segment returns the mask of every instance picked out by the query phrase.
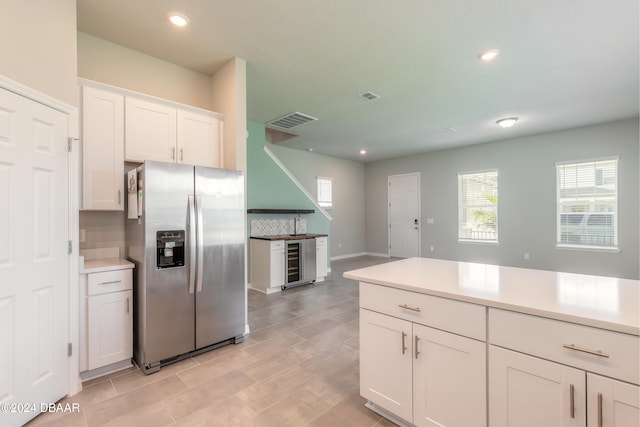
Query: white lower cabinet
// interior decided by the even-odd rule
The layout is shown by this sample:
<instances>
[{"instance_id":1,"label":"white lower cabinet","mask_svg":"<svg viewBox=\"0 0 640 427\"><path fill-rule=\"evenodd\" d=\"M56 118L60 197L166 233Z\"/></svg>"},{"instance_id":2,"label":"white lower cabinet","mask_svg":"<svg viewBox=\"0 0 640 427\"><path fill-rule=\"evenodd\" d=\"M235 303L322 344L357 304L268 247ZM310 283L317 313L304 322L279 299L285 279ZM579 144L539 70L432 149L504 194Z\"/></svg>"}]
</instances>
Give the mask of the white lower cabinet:
<instances>
[{"instance_id":1,"label":"white lower cabinet","mask_svg":"<svg viewBox=\"0 0 640 427\"><path fill-rule=\"evenodd\" d=\"M486 426L486 343L413 323L414 361L413 384L414 395L413 422L417 427L462 426Z\"/></svg>"},{"instance_id":2,"label":"white lower cabinet","mask_svg":"<svg viewBox=\"0 0 640 427\"><path fill-rule=\"evenodd\" d=\"M132 308L132 290L108 293L89 297L88 304L88 369L94 369L131 358L132 354L132 329L133 325Z\"/></svg>"},{"instance_id":3,"label":"white lower cabinet","mask_svg":"<svg viewBox=\"0 0 640 427\"><path fill-rule=\"evenodd\" d=\"M403 320L364 309L360 309L360 395L396 416L408 421L412 421L413 413L412 366L413 366L412 326L411 322Z\"/></svg>"},{"instance_id":4,"label":"white lower cabinet","mask_svg":"<svg viewBox=\"0 0 640 427\"><path fill-rule=\"evenodd\" d=\"M638 363L639 342L637 336L509 311L490 308L489 313L489 388L489 425L494 426L562 426L615 427L640 425L640 395Z\"/></svg>"},{"instance_id":5,"label":"white lower cabinet","mask_svg":"<svg viewBox=\"0 0 640 427\"><path fill-rule=\"evenodd\" d=\"M587 373L587 427L594 427L613 426L620 427L635 427L640 426L640 387L598 375Z\"/></svg>"},{"instance_id":6,"label":"white lower cabinet","mask_svg":"<svg viewBox=\"0 0 640 427\"><path fill-rule=\"evenodd\" d=\"M420 427L425 426L486 426L486 344L482 342L387 315L360 308L360 392L363 397L394 416Z\"/></svg>"},{"instance_id":7,"label":"white lower cabinet","mask_svg":"<svg viewBox=\"0 0 640 427\"><path fill-rule=\"evenodd\" d=\"M82 294L85 301L81 310L81 340L80 365L81 371L91 371L120 362L125 362L131 359L133 354L133 317L132 268L104 271L85 274Z\"/></svg>"},{"instance_id":8,"label":"white lower cabinet","mask_svg":"<svg viewBox=\"0 0 640 427\"><path fill-rule=\"evenodd\" d=\"M524 427L553 426L562 427L586 425L585 399L586 391L585 371L498 347L490 346L489 357L489 425L494 426L513 426Z\"/></svg>"},{"instance_id":9,"label":"white lower cabinet","mask_svg":"<svg viewBox=\"0 0 640 427\"><path fill-rule=\"evenodd\" d=\"M265 240L253 238L250 241L250 282L252 288L265 293L271 293L280 291L285 282L285 245L283 240Z\"/></svg>"},{"instance_id":10,"label":"white lower cabinet","mask_svg":"<svg viewBox=\"0 0 640 427\"><path fill-rule=\"evenodd\" d=\"M489 418L491 426L545 426L636 427L640 425L640 387L553 362L490 345L489 359L490 363L489 385L490 389L490 414Z\"/></svg>"},{"instance_id":11,"label":"white lower cabinet","mask_svg":"<svg viewBox=\"0 0 640 427\"><path fill-rule=\"evenodd\" d=\"M318 237L315 239L316 243L316 282L323 281L326 276L328 271L327 260L328 251L327 250L327 237Z\"/></svg>"}]
</instances>

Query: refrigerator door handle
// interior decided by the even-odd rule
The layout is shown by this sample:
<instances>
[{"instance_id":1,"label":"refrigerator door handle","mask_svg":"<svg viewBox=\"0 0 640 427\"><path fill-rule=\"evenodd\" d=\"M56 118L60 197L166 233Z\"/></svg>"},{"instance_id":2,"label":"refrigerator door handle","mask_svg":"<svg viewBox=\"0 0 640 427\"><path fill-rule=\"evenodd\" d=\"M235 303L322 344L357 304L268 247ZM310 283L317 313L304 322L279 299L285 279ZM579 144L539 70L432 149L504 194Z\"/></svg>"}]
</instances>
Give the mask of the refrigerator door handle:
<instances>
[{"instance_id":1,"label":"refrigerator door handle","mask_svg":"<svg viewBox=\"0 0 640 427\"><path fill-rule=\"evenodd\" d=\"M197 281L197 285L196 292L201 292L203 283L203 270L204 262L203 258L204 252L204 235L203 224L202 201L201 196L196 196L197 216Z\"/></svg>"},{"instance_id":2,"label":"refrigerator door handle","mask_svg":"<svg viewBox=\"0 0 640 427\"><path fill-rule=\"evenodd\" d=\"M195 211L194 196L188 196L189 218L189 237L190 257L189 288L189 294L193 294L195 285L196 261L196 216Z\"/></svg>"}]
</instances>

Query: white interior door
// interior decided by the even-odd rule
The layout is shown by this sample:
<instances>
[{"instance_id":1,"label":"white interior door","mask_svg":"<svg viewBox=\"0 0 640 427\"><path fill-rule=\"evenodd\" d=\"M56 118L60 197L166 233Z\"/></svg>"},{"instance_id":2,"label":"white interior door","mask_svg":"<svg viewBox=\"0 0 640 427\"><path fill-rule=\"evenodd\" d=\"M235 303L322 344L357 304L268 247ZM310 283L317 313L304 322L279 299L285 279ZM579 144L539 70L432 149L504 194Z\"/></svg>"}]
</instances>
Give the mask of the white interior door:
<instances>
[{"instance_id":1,"label":"white interior door","mask_svg":"<svg viewBox=\"0 0 640 427\"><path fill-rule=\"evenodd\" d=\"M68 264L68 187L69 177L67 143L68 115L0 88L0 403L7 404L0 413L0 425L21 425L38 414L42 404L55 402L67 393L68 293L69 289Z\"/></svg>"},{"instance_id":2,"label":"white interior door","mask_svg":"<svg viewBox=\"0 0 640 427\"><path fill-rule=\"evenodd\" d=\"M389 252L390 256L406 258L411 257L420 256L420 214L419 210L420 202L420 194L419 189L420 173L412 173L403 175L389 176L388 196L389 242Z\"/></svg>"}]
</instances>

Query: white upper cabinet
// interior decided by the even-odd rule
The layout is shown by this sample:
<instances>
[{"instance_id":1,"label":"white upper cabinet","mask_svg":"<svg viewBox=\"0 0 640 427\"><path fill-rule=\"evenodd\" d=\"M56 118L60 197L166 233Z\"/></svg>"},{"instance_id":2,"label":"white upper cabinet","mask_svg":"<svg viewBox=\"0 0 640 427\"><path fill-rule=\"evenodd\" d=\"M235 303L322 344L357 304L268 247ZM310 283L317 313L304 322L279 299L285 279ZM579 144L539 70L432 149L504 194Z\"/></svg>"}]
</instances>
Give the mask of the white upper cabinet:
<instances>
[{"instance_id":1,"label":"white upper cabinet","mask_svg":"<svg viewBox=\"0 0 640 427\"><path fill-rule=\"evenodd\" d=\"M91 87L85 86L82 89L82 181L83 185L82 198L82 210L123 210L124 204L124 96L119 94Z\"/></svg>"},{"instance_id":2,"label":"white upper cabinet","mask_svg":"<svg viewBox=\"0 0 640 427\"><path fill-rule=\"evenodd\" d=\"M176 109L171 107L134 98L126 97L126 159L130 161L141 162L145 160L172 162L176 161L177 150L176 143Z\"/></svg>"},{"instance_id":3,"label":"white upper cabinet","mask_svg":"<svg viewBox=\"0 0 640 427\"><path fill-rule=\"evenodd\" d=\"M222 167L222 161L221 142L223 121L213 113L203 111L201 112L130 97L126 97L126 126L125 130L126 142L126 150L125 157L127 161L140 162L147 160L152 160L190 164L212 167Z\"/></svg>"},{"instance_id":4,"label":"white upper cabinet","mask_svg":"<svg viewBox=\"0 0 640 427\"><path fill-rule=\"evenodd\" d=\"M181 110L177 110L177 131L176 158L178 162L182 163L213 167L222 167L222 142L223 122L217 118L207 115Z\"/></svg>"},{"instance_id":5,"label":"white upper cabinet","mask_svg":"<svg viewBox=\"0 0 640 427\"><path fill-rule=\"evenodd\" d=\"M124 205L124 161L139 163L149 160L182 163L219 168L223 167L223 132L224 116L218 113L83 79L78 79L82 88L83 169L83 210L122 210Z\"/></svg>"}]
</instances>

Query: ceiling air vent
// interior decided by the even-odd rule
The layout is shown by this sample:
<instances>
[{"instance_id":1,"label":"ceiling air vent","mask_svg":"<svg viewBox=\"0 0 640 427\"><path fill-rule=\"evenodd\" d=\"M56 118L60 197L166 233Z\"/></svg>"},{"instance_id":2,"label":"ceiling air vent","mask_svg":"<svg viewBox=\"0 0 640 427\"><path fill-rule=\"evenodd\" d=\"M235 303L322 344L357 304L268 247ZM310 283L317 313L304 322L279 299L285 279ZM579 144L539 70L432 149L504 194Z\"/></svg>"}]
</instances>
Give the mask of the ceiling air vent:
<instances>
[{"instance_id":1,"label":"ceiling air vent","mask_svg":"<svg viewBox=\"0 0 640 427\"><path fill-rule=\"evenodd\" d=\"M381 98L380 96L370 91L365 91L367 92L360 93L358 96L367 101L373 101Z\"/></svg>"},{"instance_id":2,"label":"ceiling air vent","mask_svg":"<svg viewBox=\"0 0 640 427\"><path fill-rule=\"evenodd\" d=\"M266 124L268 125L284 129L290 129L318 119L314 117L301 113L297 112L293 112L277 119L271 121Z\"/></svg>"}]
</instances>

